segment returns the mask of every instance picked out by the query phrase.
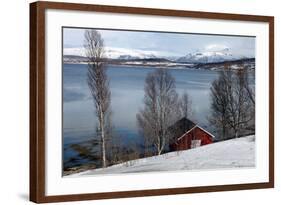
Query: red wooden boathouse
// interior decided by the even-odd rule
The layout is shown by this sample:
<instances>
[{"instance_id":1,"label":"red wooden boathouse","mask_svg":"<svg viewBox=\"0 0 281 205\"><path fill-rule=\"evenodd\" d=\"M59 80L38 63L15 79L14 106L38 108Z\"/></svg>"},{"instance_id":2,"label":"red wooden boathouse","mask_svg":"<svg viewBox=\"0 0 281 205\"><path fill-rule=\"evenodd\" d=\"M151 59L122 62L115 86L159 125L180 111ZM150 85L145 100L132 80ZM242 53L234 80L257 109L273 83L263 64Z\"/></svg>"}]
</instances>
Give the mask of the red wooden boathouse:
<instances>
[{"instance_id":1,"label":"red wooden boathouse","mask_svg":"<svg viewBox=\"0 0 281 205\"><path fill-rule=\"evenodd\" d=\"M171 151L185 150L205 145L212 143L215 137L210 133L201 127L190 120L185 118L182 118L182 119L174 124L171 128L172 133L174 133L174 137L170 140L169 146Z\"/></svg>"}]
</instances>

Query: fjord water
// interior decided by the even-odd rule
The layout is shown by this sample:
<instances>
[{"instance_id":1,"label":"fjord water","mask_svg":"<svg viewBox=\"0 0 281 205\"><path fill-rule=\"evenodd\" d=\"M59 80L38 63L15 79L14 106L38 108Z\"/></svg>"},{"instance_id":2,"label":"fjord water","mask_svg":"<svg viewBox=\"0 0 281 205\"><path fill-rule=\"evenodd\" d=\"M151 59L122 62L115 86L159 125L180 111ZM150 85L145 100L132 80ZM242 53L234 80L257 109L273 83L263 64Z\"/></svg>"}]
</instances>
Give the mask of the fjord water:
<instances>
[{"instance_id":1,"label":"fjord water","mask_svg":"<svg viewBox=\"0 0 281 205\"><path fill-rule=\"evenodd\" d=\"M124 143L137 142L141 143L142 140L138 133L136 121L136 115L143 106L144 86L146 75L156 69L152 67L108 65L107 73L110 80L112 119L115 133L116 132L123 137ZM69 144L86 141L94 138L97 123L95 113L94 103L90 95L90 91L87 84L87 65L83 64L64 64L63 71L63 134L64 150ZM212 81L218 77L218 71L173 68L169 70L175 79L177 92L181 94L185 91L188 93L192 100L193 118L199 125L208 129L208 123L207 118L210 112L210 88ZM73 151L68 150L64 152L64 160L76 156Z\"/></svg>"}]
</instances>

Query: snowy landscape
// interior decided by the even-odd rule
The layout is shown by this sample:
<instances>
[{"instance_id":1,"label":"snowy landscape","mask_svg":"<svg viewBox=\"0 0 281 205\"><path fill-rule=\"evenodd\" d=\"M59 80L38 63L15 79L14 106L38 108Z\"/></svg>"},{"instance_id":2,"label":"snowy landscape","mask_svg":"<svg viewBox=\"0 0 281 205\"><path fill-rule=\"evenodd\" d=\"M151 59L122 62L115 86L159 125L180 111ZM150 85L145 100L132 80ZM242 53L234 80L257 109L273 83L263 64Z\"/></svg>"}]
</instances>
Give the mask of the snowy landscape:
<instances>
[{"instance_id":1,"label":"snowy landscape","mask_svg":"<svg viewBox=\"0 0 281 205\"><path fill-rule=\"evenodd\" d=\"M62 67L62 74L63 86L62 91L63 107L62 154L63 164L62 175L70 177L94 175L168 171L234 169L255 167L255 37L246 36L153 32L101 29L63 28Z\"/></svg>"},{"instance_id":2,"label":"snowy landscape","mask_svg":"<svg viewBox=\"0 0 281 205\"><path fill-rule=\"evenodd\" d=\"M232 69L237 69L242 66L246 66L250 69L255 69L255 60L253 56L249 55L243 55L233 54L230 48L220 48L212 47L207 49L203 51L199 51L191 52L183 56L173 56L166 53L154 51L139 50L131 49L113 48L105 47L105 55L107 63L123 65L142 66L169 67L172 68L193 68L208 69L217 70L222 69L224 63L228 61L231 65ZM64 63L86 63L89 61L85 56L85 52L84 48L64 48Z\"/></svg>"},{"instance_id":3,"label":"snowy landscape","mask_svg":"<svg viewBox=\"0 0 281 205\"><path fill-rule=\"evenodd\" d=\"M104 168L91 170L86 171L70 175L68 176L71 177L86 176L100 174L109 174L132 173L162 171L199 170L208 170L217 169L222 167L226 169L245 168L251 168L255 167L255 136L248 136L246 137L238 138L199 147L194 149L183 151L173 152L157 156L141 159L134 160Z\"/></svg>"}]
</instances>

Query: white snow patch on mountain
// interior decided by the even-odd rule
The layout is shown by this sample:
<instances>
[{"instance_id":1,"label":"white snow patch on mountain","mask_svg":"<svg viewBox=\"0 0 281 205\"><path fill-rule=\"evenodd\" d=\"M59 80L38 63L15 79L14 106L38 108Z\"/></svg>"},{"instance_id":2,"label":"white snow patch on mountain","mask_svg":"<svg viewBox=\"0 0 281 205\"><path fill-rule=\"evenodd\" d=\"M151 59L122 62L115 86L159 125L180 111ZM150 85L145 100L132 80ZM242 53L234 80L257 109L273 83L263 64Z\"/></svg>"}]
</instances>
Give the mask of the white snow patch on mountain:
<instances>
[{"instance_id":1,"label":"white snow patch on mountain","mask_svg":"<svg viewBox=\"0 0 281 205\"><path fill-rule=\"evenodd\" d=\"M237 60L253 57L239 54L233 54L232 50L226 46L216 44L212 44L207 46L201 51L191 52L184 56L180 56L172 52L159 51L135 49L120 48L112 47L105 47L105 57L111 59L132 60L141 59L164 58L174 61L185 63L212 63L228 61ZM64 55L81 56L85 57L85 53L84 48L64 48L63 52Z\"/></svg>"},{"instance_id":2,"label":"white snow patch on mountain","mask_svg":"<svg viewBox=\"0 0 281 205\"><path fill-rule=\"evenodd\" d=\"M120 59L127 60L140 59L159 58L171 58L175 59L179 57L173 53L168 52L156 51L151 51L136 49L119 48L113 47L105 47L105 57L112 59ZM85 58L85 53L84 48L64 48L63 53L65 55L84 56Z\"/></svg>"},{"instance_id":3,"label":"white snow patch on mountain","mask_svg":"<svg viewBox=\"0 0 281 205\"><path fill-rule=\"evenodd\" d=\"M132 173L159 171L195 170L206 170L226 168L249 168L255 166L255 135L250 135L252 136L243 137L215 143L192 149L164 154L159 156L155 156L151 157L134 160L104 168L90 170L67 176L68 177L87 176L99 174L109 174Z\"/></svg>"},{"instance_id":4,"label":"white snow patch on mountain","mask_svg":"<svg viewBox=\"0 0 281 205\"><path fill-rule=\"evenodd\" d=\"M63 54L64 56L68 55L75 56L80 56L85 57L85 55L84 48L76 47L74 48L64 48L63 50Z\"/></svg>"},{"instance_id":5,"label":"white snow patch on mountain","mask_svg":"<svg viewBox=\"0 0 281 205\"><path fill-rule=\"evenodd\" d=\"M158 52L154 51L145 51L136 49L132 49L118 48L106 47L105 50L105 56L106 54L107 58L116 59L127 59L140 59L155 58L159 55Z\"/></svg>"},{"instance_id":6,"label":"white snow patch on mountain","mask_svg":"<svg viewBox=\"0 0 281 205\"><path fill-rule=\"evenodd\" d=\"M212 44L207 46L201 51L191 52L184 56L176 60L180 62L197 63L212 63L228 61L244 59L248 58L252 58L252 56L243 55L239 54L233 54L232 50L228 47L224 45Z\"/></svg>"}]
</instances>

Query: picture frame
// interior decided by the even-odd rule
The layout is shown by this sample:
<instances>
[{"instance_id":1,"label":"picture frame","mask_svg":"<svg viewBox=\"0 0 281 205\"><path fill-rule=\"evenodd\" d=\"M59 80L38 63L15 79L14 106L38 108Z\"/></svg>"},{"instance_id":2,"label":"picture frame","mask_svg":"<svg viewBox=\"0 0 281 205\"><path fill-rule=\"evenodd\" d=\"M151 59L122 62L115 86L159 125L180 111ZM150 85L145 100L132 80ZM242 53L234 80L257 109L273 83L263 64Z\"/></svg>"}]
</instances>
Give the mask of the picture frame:
<instances>
[{"instance_id":1,"label":"picture frame","mask_svg":"<svg viewBox=\"0 0 281 205\"><path fill-rule=\"evenodd\" d=\"M144 8L82 4L50 2L35 2L30 4L30 200L37 203L105 199L131 197L196 193L239 190L273 188L274 186L274 17L270 16L263 16L239 14L218 13L191 11ZM52 185L52 176L48 175L48 166L52 166L49 162L50 157L48 154L50 143L55 142L47 136L54 134L51 130L48 121L51 120L57 121L48 114L50 93L48 92L56 90L55 86L49 84L48 77L51 77L53 82L58 81L59 78L50 76L52 73L47 69L51 62L47 57L48 50L53 48L48 44L51 40L50 29L51 20L49 21L47 12L51 10L57 13L64 12L69 13L78 13L75 15L88 15L92 13L98 13L110 15L122 15L129 19L134 15L146 18L156 18L155 22L160 21L164 22L170 19L177 21L181 21L187 19L212 22L216 21L231 22L238 24L245 22L256 24L252 26L264 25L266 34L259 39L260 42L267 41L263 44L268 50L265 70L266 70L268 78L264 79L266 81L263 86L267 88L266 92L268 101L265 102L266 118L260 121L266 125L264 130L266 141L264 148L267 152L263 154L268 157L265 159L266 165L264 169L264 177L253 182L240 182L226 183L203 185L185 186L170 186L158 188L140 188L124 190L122 188L118 189L118 184L112 191L85 191L81 188L81 193L75 193L75 191L70 191L66 193L64 191L58 192L54 189L51 194L47 194L47 186ZM54 94L58 101L62 96ZM57 158L61 160L61 154L57 152ZM117 176L108 176L112 181ZM67 180L68 187L72 185L70 180ZM54 41L60 46L61 41ZM56 63L58 67L61 67L61 60L60 63ZM131 180L138 175L131 175ZM176 173L174 173L175 177L181 177ZM61 109L59 103L57 109ZM85 177L81 182L85 183ZM97 175L94 179L100 178ZM64 18L69 18L66 14ZM60 173L56 176L61 177ZM61 39L62 35L57 37ZM57 32L61 34L61 30ZM106 190L106 183L104 188Z\"/></svg>"}]
</instances>

